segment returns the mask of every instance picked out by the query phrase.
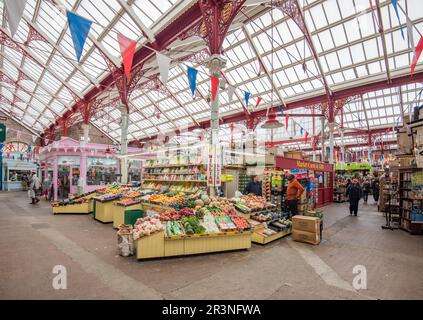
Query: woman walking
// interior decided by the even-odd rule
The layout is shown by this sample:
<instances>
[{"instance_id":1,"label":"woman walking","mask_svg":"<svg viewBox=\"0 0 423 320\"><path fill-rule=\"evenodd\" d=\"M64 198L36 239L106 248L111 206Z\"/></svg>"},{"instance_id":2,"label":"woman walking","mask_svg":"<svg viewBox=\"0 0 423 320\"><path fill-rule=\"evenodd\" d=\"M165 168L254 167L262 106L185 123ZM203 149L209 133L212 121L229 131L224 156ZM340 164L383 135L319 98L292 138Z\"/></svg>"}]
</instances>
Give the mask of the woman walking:
<instances>
[{"instance_id":1,"label":"woman walking","mask_svg":"<svg viewBox=\"0 0 423 320\"><path fill-rule=\"evenodd\" d=\"M349 205L350 215L358 216L357 215L359 202L362 196L362 190L359 184L357 179L354 179L348 188L346 192L349 198L350 206Z\"/></svg>"},{"instance_id":2,"label":"woman walking","mask_svg":"<svg viewBox=\"0 0 423 320\"><path fill-rule=\"evenodd\" d=\"M38 194L40 187L41 189L41 183L39 179L35 173L32 173L30 177L30 181L29 190L28 192L29 196L32 200L33 201L29 204L37 204L40 200L37 196L37 192Z\"/></svg>"},{"instance_id":3,"label":"woman walking","mask_svg":"<svg viewBox=\"0 0 423 320\"><path fill-rule=\"evenodd\" d=\"M377 205L379 198L379 193L380 185L379 178L376 173L376 175L374 177L372 184L372 191L374 200L376 203Z\"/></svg>"}]
</instances>

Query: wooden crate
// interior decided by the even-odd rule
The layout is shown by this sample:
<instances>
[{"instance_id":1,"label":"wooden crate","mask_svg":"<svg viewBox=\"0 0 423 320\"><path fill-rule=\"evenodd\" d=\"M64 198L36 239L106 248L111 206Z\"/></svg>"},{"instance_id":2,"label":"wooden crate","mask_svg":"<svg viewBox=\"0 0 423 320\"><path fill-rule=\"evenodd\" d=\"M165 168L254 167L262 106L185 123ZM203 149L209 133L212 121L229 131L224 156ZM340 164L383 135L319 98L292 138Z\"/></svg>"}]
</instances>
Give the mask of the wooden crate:
<instances>
[{"instance_id":1,"label":"wooden crate","mask_svg":"<svg viewBox=\"0 0 423 320\"><path fill-rule=\"evenodd\" d=\"M151 258L164 257L165 249L164 231L158 232L149 236L145 236L136 240L137 246L136 250L137 254L137 259L144 259Z\"/></svg>"},{"instance_id":2,"label":"wooden crate","mask_svg":"<svg viewBox=\"0 0 423 320\"><path fill-rule=\"evenodd\" d=\"M252 235L251 241L255 243L262 244L266 244L276 240L284 237L290 234L291 234L291 230L289 229L282 231L270 236L264 236L263 234L256 232L255 231Z\"/></svg>"},{"instance_id":3,"label":"wooden crate","mask_svg":"<svg viewBox=\"0 0 423 320\"><path fill-rule=\"evenodd\" d=\"M113 211L115 206L114 206L112 201L104 202L99 201L94 199L95 203L95 209L94 218L99 221L105 223L109 223L113 222Z\"/></svg>"},{"instance_id":4,"label":"wooden crate","mask_svg":"<svg viewBox=\"0 0 423 320\"><path fill-rule=\"evenodd\" d=\"M82 203L78 204L70 204L63 206L54 206L52 207L52 211L54 215L59 214L88 214L90 213L89 208L89 203Z\"/></svg>"},{"instance_id":5,"label":"wooden crate","mask_svg":"<svg viewBox=\"0 0 423 320\"><path fill-rule=\"evenodd\" d=\"M134 210L141 209L141 205L140 204L136 204L129 206L122 206L114 204L113 205L113 227L117 229L121 224L124 224L125 218L125 211L128 210Z\"/></svg>"}]
</instances>

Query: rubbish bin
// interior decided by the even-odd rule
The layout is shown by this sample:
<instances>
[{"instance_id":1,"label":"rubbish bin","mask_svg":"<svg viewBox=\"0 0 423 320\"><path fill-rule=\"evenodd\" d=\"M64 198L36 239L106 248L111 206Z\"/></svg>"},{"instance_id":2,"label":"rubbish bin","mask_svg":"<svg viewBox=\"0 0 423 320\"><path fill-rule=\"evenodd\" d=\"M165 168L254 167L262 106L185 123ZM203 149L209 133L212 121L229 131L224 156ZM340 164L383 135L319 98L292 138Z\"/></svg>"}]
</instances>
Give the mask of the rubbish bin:
<instances>
[{"instance_id":1,"label":"rubbish bin","mask_svg":"<svg viewBox=\"0 0 423 320\"><path fill-rule=\"evenodd\" d=\"M124 216L124 224L132 225L133 226L137 220L137 219L142 218L145 216L145 212L142 210L135 209L133 210L126 210Z\"/></svg>"}]
</instances>

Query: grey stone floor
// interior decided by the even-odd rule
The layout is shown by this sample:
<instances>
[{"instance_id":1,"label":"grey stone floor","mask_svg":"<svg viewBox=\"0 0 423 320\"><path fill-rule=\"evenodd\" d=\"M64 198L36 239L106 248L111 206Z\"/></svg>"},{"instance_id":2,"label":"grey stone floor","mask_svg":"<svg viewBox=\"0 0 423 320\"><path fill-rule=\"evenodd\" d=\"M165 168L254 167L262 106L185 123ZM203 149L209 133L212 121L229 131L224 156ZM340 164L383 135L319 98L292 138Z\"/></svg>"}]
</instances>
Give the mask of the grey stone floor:
<instances>
[{"instance_id":1,"label":"grey stone floor","mask_svg":"<svg viewBox=\"0 0 423 320\"><path fill-rule=\"evenodd\" d=\"M423 236L412 236L403 231L382 230L383 216L376 211L376 204L360 204L359 217L348 216L347 204L334 204L324 208L325 216L324 241L316 247L295 242L288 237L264 246L253 245L250 250L234 252L144 261L139 262L133 257L124 258L117 255L115 231L110 224L102 224L94 221L90 215L52 215L50 205L44 201L35 206L30 205L25 192L0 193L0 299L423 299ZM353 290L353 268L357 265L365 266L367 274L367 290ZM67 272L67 290L55 290L52 285L55 275L52 271L55 265L63 265Z\"/></svg>"}]
</instances>

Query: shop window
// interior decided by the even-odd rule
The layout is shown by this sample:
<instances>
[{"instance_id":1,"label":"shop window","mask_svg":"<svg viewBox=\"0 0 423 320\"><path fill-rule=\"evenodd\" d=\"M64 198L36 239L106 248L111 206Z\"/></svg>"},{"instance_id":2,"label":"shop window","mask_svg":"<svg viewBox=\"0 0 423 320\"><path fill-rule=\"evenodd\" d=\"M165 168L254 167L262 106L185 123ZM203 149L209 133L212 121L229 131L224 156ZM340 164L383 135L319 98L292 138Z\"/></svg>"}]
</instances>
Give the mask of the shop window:
<instances>
[{"instance_id":1,"label":"shop window","mask_svg":"<svg viewBox=\"0 0 423 320\"><path fill-rule=\"evenodd\" d=\"M87 185L102 185L110 183L117 181L117 160L115 159L100 158L94 157L87 157Z\"/></svg>"}]
</instances>

